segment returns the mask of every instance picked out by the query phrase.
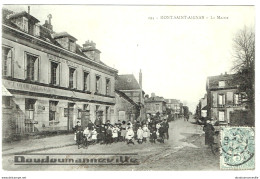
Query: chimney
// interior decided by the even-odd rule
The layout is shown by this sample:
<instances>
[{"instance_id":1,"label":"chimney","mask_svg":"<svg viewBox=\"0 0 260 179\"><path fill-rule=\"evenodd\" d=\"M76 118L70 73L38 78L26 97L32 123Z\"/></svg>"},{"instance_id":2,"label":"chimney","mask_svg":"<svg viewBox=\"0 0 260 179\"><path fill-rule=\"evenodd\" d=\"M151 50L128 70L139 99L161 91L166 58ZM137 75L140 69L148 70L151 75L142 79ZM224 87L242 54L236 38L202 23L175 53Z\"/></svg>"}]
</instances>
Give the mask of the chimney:
<instances>
[{"instance_id":1,"label":"chimney","mask_svg":"<svg viewBox=\"0 0 260 179\"><path fill-rule=\"evenodd\" d=\"M30 6L28 6L28 14L30 14Z\"/></svg>"},{"instance_id":2,"label":"chimney","mask_svg":"<svg viewBox=\"0 0 260 179\"><path fill-rule=\"evenodd\" d=\"M141 90L142 88L142 72L140 68L139 77L139 83Z\"/></svg>"},{"instance_id":3,"label":"chimney","mask_svg":"<svg viewBox=\"0 0 260 179\"><path fill-rule=\"evenodd\" d=\"M88 41L90 40L86 41L85 42L83 45L83 47L82 51L86 56L92 60L94 60L98 62L100 61L100 53L102 52L97 49L96 48L96 43L95 43L92 41Z\"/></svg>"},{"instance_id":4,"label":"chimney","mask_svg":"<svg viewBox=\"0 0 260 179\"><path fill-rule=\"evenodd\" d=\"M51 24L52 15L50 14L46 17L48 17L48 20L45 20L45 24L43 24L43 28L44 27L48 29L52 32L53 30L53 26Z\"/></svg>"}]
</instances>

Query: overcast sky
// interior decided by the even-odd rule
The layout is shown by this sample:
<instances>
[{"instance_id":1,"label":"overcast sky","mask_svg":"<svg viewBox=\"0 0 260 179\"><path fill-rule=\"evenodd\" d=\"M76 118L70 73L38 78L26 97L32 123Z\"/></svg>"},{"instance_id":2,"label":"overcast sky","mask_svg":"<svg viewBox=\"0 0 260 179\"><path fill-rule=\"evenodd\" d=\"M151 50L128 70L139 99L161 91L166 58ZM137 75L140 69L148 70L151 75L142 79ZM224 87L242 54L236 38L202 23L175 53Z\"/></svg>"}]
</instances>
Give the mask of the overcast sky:
<instances>
[{"instance_id":1,"label":"overcast sky","mask_svg":"<svg viewBox=\"0 0 260 179\"><path fill-rule=\"evenodd\" d=\"M55 32L61 32L65 31L78 39L77 43L81 45L87 40L92 40L97 44L97 48L101 51L101 60L108 65L117 69L120 74L134 74L138 81L139 71L142 68L143 76L143 90L150 95L153 91L157 95L166 98L172 98L179 99L189 106L193 113L199 100L206 92L206 80L207 76L219 75L221 73L230 72L232 65L232 39L238 30L245 26L254 27L255 17L255 11L253 6L99 6L77 5L31 5L31 14L41 21L42 25L46 19L48 14L52 14L52 23ZM204 19L161 19L161 16L204 16ZM3 6L9 9L18 12L23 10L27 10L27 6L19 6ZM226 17L229 19L217 19L217 16ZM153 16L154 20L148 18Z\"/></svg>"}]
</instances>

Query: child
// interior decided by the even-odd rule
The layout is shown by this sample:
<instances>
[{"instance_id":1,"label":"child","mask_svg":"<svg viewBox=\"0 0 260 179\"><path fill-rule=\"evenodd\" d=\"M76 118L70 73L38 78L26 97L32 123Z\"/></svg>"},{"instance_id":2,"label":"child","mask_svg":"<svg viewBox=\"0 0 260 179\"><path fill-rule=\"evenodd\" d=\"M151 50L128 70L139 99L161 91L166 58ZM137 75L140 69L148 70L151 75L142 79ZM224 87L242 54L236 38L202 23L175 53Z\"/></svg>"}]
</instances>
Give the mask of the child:
<instances>
[{"instance_id":1,"label":"child","mask_svg":"<svg viewBox=\"0 0 260 179\"><path fill-rule=\"evenodd\" d=\"M113 142L118 142L118 129L116 125L112 128L112 134Z\"/></svg>"},{"instance_id":2,"label":"child","mask_svg":"<svg viewBox=\"0 0 260 179\"><path fill-rule=\"evenodd\" d=\"M100 129L99 140L100 144L104 144L105 140L105 134L106 136L105 131L105 125L103 124L102 123Z\"/></svg>"},{"instance_id":3,"label":"child","mask_svg":"<svg viewBox=\"0 0 260 179\"><path fill-rule=\"evenodd\" d=\"M88 139L91 134L90 133L90 129L89 131L88 127L86 127L83 133L84 137L84 143L86 147L88 144Z\"/></svg>"},{"instance_id":4,"label":"child","mask_svg":"<svg viewBox=\"0 0 260 179\"><path fill-rule=\"evenodd\" d=\"M150 133L151 137L151 143L156 143L157 135L156 134L156 130L157 132L156 128L151 128L151 135Z\"/></svg>"},{"instance_id":5,"label":"child","mask_svg":"<svg viewBox=\"0 0 260 179\"><path fill-rule=\"evenodd\" d=\"M137 131L137 139L139 144L142 144L143 136L143 131L140 125Z\"/></svg>"},{"instance_id":6,"label":"child","mask_svg":"<svg viewBox=\"0 0 260 179\"><path fill-rule=\"evenodd\" d=\"M126 135L127 145L131 143L134 145L133 139L134 135L134 132L132 128L128 127Z\"/></svg>"},{"instance_id":7,"label":"child","mask_svg":"<svg viewBox=\"0 0 260 179\"><path fill-rule=\"evenodd\" d=\"M111 127L113 126L109 125L108 126L106 130L106 144L111 144L112 142L112 128Z\"/></svg>"},{"instance_id":8,"label":"child","mask_svg":"<svg viewBox=\"0 0 260 179\"><path fill-rule=\"evenodd\" d=\"M92 134L92 141L94 145L97 141L97 132L95 128L94 128L91 134Z\"/></svg>"},{"instance_id":9,"label":"child","mask_svg":"<svg viewBox=\"0 0 260 179\"><path fill-rule=\"evenodd\" d=\"M163 143L164 143L164 128L165 127L161 126L158 131L159 131L160 142Z\"/></svg>"},{"instance_id":10,"label":"child","mask_svg":"<svg viewBox=\"0 0 260 179\"><path fill-rule=\"evenodd\" d=\"M126 132L126 128L127 126L125 121L123 121L121 127L121 136L123 141L125 141Z\"/></svg>"},{"instance_id":11,"label":"child","mask_svg":"<svg viewBox=\"0 0 260 179\"><path fill-rule=\"evenodd\" d=\"M143 141L146 143L148 135L149 130L146 124L143 126Z\"/></svg>"}]
</instances>

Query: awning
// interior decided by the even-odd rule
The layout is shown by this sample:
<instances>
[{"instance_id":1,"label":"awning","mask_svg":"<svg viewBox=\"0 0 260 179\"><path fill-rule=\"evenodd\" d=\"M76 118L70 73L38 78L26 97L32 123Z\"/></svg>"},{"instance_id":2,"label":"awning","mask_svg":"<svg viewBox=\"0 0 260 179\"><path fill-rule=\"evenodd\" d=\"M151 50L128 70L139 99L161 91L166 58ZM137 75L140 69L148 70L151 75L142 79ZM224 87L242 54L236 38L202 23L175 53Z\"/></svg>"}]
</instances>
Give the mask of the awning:
<instances>
[{"instance_id":1,"label":"awning","mask_svg":"<svg viewBox=\"0 0 260 179\"><path fill-rule=\"evenodd\" d=\"M6 88L2 85L2 96L13 96Z\"/></svg>"}]
</instances>

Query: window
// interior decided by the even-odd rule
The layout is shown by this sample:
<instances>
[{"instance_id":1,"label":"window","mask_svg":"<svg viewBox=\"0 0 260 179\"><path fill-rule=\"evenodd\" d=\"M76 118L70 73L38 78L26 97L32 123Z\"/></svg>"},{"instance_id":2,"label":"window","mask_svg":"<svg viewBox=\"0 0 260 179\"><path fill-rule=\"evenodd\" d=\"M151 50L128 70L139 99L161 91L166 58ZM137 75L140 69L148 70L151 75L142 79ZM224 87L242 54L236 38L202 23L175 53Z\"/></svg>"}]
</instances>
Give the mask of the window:
<instances>
[{"instance_id":1,"label":"window","mask_svg":"<svg viewBox=\"0 0 260 179\"><path fill-rule=\"evenodd\" d=\"M56 101L49 101L49 121L54 121L57 120L55 121L59 120L57 118L57 106L58 102Z\"/></svg>"},{"instance_id":2,"label":"window","mask_svg":"<svg viewBox=\"0 0 260 179\"><path fill-rule=\"evenodd\" d=\"M88 104L84 104L83 107L83 111L87 111L88 109Z\"/></svg>"},{"instance_id":3,"label":"window","mask_svg":"<svg viewBox=\"0 0 260 179\"><path fill-rule=\"evenodd\" d=\"M59 83L59 64L54 62L50 62L51 70L50 68L51 74L50 72L51 76L50 79L51 77L50 83L56 85L60 84Z\"/></svg>"},{"instance_id":4,"label":"window","mask_svg":"<svg viewBox=\"0 0 260 179\"><path fill-rule=\"evenodd\" d=\"M223 121L221 122L225 121L225 112L223 111L219 111L219 121Z\"/></svg>"},{"instance_id":5,"label":"window","mask_svg":"<svg viewBox=\"0 0 260 179\"><path fill-rule=\"evenodd\" d=\"M75 42L69 39L69 49L70 51L75 52L76 51L76 47Z\"/></svg>"},{"instance_id":6,"label":"window","mask_svg":"<svg viewBox=\"0 0 260 179\"><path fill-rule=\"evenodd\" d=\"M36 100L34 99L25 99L25 111L26 119L29 120L34 120L34 116L35 104Z\"/></svg>"},{"instance_id":7,"label":"window","mask_svg":"<svg viewBox=\"0 0 260 179\"><path fill-rule=\"evenodd\" d=\"M26 54L27 64L27 66L26 71L27 71L26 75L27 75L26 79L32 81L37 81L38 79L38 70L39 58L36 56L28 54Z\"/></svg>"},{"instance_id":8,"label":"window","mask_svg":"<svg viewBox=\"0 0 260 179\"><path fill-rule=\"evenodd\" d=\"M218 97L218 104L221 105L225 105L225 95L223 94L219 94Z\"/></svg>"},{"instance_id":9,"label":"window","mask_svg":"<svg viewBox=\"0 0 260 179\"><path fill-rule=\"evenodd\" d=\"M101 81L100 76L96 76L96 92L99 93L101 92Z\"/></svg>"},{"instance_id":10,"label":"window","mask_svg":"<svg viewBox=\"0 0 260 179\"><path fill-rule=\"evenodd\" d=\"M11 76L12 66L12 49L7 47L2 47L2 75L5 76Z\"/></svg>"},{"instance_id":11,"label":"window","mask_svg":"<svg viewBox=\"0 0 260 179\"><path fill-rule=\"evenodd\" d=\"M239 100L239 94L237 93L238 94L234 94L234 104L237 105L240 103Z\"/></svg>"},{"instance_id":12,"label":"window","mask_svg":"<svg viewBox=\"0 0 260 179\"><path fill-rule=\"evenodd\" d=\"M225 81L219 81L219 87L225 87Z\"/></svg>"},{"instance_id":13,"label":"window","mask_svg":"<svg viewBox=\"0 0 260 179\"><path fill-rule=\"evenodd\" d=\"M40 28L39 24L35 24L34 27L34 35L36 36L40 36Z\"/></svg>"},{"instance_id":14,"label":"window","mask_svg":"<svg viewBox=\"0 0 260 179\"><path fill-rule=\"evenodd\" d=\"M156 104L156 111L159 111L160 107L159 104Z\"/></svg>"},{"instance_id":15,"label":"window","mask_svg":"<svg viewBox=\"0 0 260 179\"><path fill-rule=\"evenodd\" d=\"M28 32L28 19L24 17L23 16L22 30L25 30L23 31Z\"/></svg>"},{"instance_id":16,"label":"window","mask_svg":"<svg viewBox=\"0 0 260 179\"><path fill-rule=\"evenodd\" d=\"M69 68L69 88L76 88L76 78L75 69L73 68Z\"/></svg>"},{"instance_id":17,"label":"window","mask_svg":"<svg viewBox=\"0 0 260 179\"><path fill-rule=\"evenodd\" d=\"M84 72L83 75L83 89L84 91L88 91L90 89L89 84L89 73L88 72Z\"/></svg>"},{"instance_id":18,"label":"window","mask_svg":"<svg viewBox=\"0 0 260 179\"><path fill-rule=\"evenodd\" d=\"M110 87L111 87L110 83L110 79L106 79L106 95L110 95L110 90L111 92Z\"/></svg>"},{"instance_id":19,"label":"window","mask_svg":"<svg viewBox=\"0 0 260 179\"><path fill-rule=\"evenodd\" d=\"M11 97L9 96L2 96L2 107L8 107L6 108L11 107Z\"/></svg>"}]
</instances>

